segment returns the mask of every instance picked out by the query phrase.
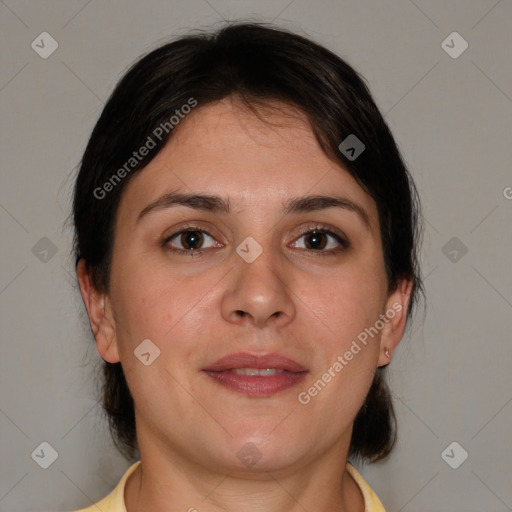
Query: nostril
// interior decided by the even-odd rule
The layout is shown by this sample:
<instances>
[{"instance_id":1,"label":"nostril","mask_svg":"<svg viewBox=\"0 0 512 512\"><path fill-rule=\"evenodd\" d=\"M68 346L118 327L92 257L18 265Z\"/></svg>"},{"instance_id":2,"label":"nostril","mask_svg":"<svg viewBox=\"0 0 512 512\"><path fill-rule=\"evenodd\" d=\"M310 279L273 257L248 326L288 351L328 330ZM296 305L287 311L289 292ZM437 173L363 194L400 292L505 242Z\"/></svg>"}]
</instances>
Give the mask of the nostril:
<instances>
[{"instance_id":1,"label":"nostril","mask_svg":"<svg viewBox=\"0 0 512 512\"><path fill-rule=\"evenodd\" d=\"M245 312L241 310L237 310L236 313L239 317L243 317L247 314Z\"/></svg>"}]
</instances>

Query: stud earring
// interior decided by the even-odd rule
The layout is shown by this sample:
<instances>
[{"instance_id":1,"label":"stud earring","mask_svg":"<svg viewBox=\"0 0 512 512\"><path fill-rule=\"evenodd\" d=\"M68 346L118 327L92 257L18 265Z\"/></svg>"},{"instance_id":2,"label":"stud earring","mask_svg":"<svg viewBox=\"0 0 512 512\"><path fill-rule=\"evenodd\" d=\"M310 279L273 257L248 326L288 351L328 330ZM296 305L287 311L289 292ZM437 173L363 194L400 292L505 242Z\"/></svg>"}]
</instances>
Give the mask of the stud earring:
<instances>
[{"instance_id":1,"label":"stud earring","mask_svg":"<svg viewBox=\"0 0 512 512\"><path fill-rule=\"evenodd\" d=\"M390 358L390 354L388 348L385 348L385 355L389 358Z\"/></svg>"}]
</instances>

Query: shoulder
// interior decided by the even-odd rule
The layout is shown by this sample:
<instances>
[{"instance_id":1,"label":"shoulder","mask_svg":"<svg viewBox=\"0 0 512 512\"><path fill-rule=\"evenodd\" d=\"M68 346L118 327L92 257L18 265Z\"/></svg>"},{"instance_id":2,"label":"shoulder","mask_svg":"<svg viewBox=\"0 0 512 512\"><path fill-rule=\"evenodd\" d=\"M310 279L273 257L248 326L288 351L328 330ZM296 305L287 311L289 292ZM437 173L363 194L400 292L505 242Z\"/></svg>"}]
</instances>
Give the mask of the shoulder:
<instances>
[{"instance_id":1,"label":"shoulder","mask_svg":"<svg viewBox=\"0 0 512 512\"><path fill-rule=\"evenodd\" d=\"M124 499L124 492L127 479L130 476L140 463L140 461L137 461L128 468L112 492L103 499L89 507L73 511L74 512L98 512L99 509L103 512L126 512L126 509Z\"/></svg>"},{"instance_id":2,"label":"shoulder","mask_svg":"<svg viewBox=\"0 0 512 512\"><path fill-rule=\"evenodd\" d=\"M355 481L359 487L364 498L365 504L365 512L386 512L384 507L381 502L377 496L367 483L362 476L350 462L347 462L346 469Z\"/></svg>"}]
</instances>

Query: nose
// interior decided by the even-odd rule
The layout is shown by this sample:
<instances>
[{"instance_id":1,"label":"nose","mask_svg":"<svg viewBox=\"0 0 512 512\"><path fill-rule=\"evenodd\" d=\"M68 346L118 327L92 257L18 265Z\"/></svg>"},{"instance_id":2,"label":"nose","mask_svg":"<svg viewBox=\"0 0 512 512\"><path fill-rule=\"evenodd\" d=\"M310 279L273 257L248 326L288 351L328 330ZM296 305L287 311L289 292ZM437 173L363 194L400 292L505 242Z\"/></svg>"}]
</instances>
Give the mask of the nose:
<instances>
[{"instance_id":1,"label":"nose","mask_svg":"<svg viewBox=\"0 0 512 512\"><path fill-rule=\"evenodd\" d=\"M260 329L271 324L275 327L283 327L294 319L296 311L290 279L286 279L286 270L278 265L278 257L274 257L269 249L265 251L252 262L247 264L238 254L234 254L235 262L232 272L228 272L227 286L223 295L221 308L223 318L228 322L241 325L246 324L251 324Z\"/></svg>"}]
</instances>

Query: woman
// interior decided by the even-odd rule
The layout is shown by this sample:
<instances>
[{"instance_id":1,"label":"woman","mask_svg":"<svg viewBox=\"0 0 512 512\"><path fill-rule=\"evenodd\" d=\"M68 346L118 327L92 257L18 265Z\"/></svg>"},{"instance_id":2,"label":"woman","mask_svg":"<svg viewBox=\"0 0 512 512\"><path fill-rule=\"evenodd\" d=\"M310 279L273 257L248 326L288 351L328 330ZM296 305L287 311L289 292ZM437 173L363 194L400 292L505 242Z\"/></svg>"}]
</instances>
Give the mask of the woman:
<instances>
[{"instance_id":1,"label":"woman","mask_svg":"<svg viewBox=\"0 0 512 512\"><path fill-rule=\"evenodd\" d=\"M389 130L361 78L347 63L312 41L277 28L253 24L230 24L216 33L184 37L151 52L128 70L109 99L88 143L75 187L74 212L78 279L99 355L104 359L104 403L115 442L128 459L137 458L110 495L87 510L141 512L233 510L242 504L246 511L383 511L383 505L348 459L373 462L389 456L396 438L395 417L384 375L422 288L417 261L418 201L415 188Z\"/></svg>"}]
</instances>

